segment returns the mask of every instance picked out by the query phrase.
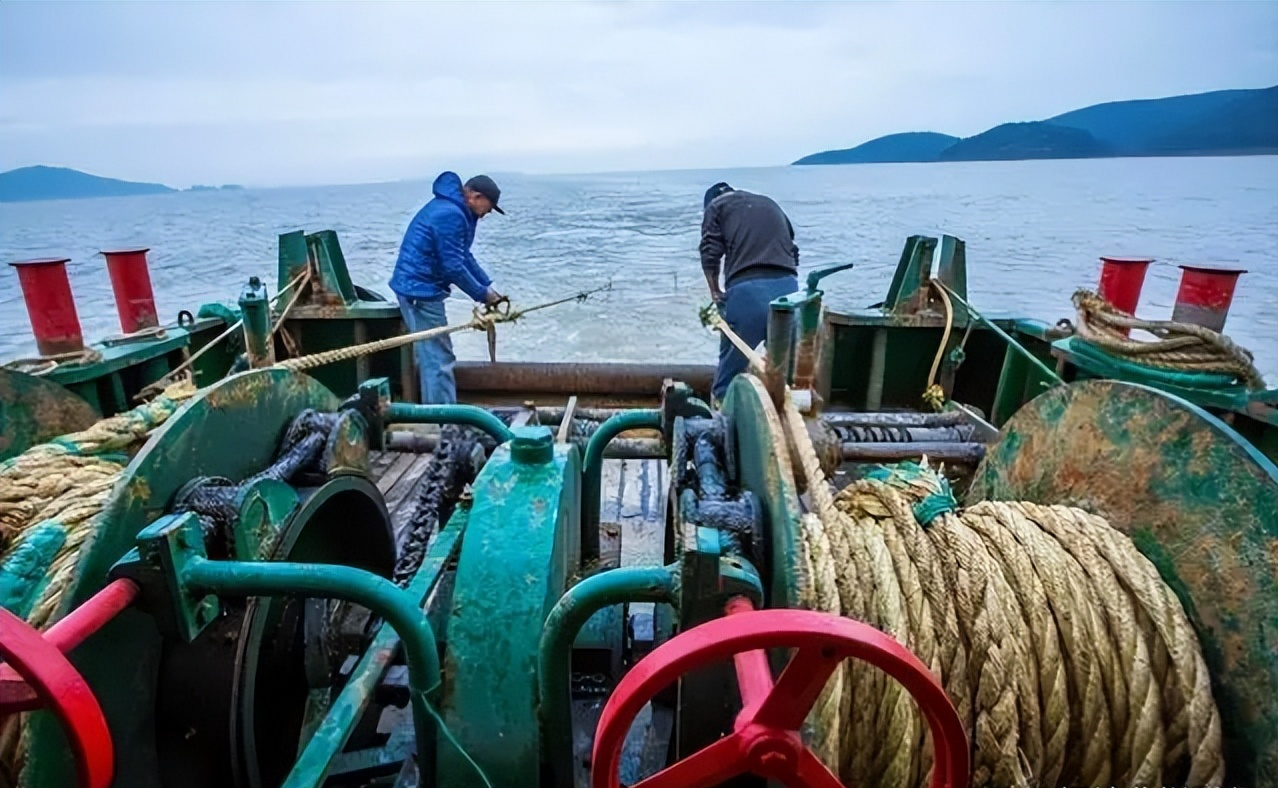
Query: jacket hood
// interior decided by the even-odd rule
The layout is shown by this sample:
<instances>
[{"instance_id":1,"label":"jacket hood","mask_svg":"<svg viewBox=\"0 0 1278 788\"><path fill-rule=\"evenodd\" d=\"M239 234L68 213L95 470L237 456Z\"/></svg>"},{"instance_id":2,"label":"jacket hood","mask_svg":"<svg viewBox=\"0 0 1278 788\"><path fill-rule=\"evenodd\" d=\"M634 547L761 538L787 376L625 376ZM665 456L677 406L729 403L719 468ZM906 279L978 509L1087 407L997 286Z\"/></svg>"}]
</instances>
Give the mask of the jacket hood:
<instances>
[{"instance_id":1,"label":"jacket hood","mask_svg":"<svg viewBox=\"0 0 1278 788\"><path fill-rule=\"evenodd\" d=\"M464 198L461 179L455 172L447 171L440 174L433 183L432 191L435 196L457 204L469 215L470 210Z\"/></svg>"}]
</instances>

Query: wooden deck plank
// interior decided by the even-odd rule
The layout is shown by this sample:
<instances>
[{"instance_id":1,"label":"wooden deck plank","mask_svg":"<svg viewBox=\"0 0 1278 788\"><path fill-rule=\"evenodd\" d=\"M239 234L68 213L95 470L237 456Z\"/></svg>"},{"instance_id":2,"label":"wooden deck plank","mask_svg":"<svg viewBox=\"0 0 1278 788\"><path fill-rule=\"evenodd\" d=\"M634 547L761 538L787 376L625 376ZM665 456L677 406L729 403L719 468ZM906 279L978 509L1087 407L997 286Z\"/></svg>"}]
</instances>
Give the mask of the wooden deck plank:
<instances>
[{"instance_id":1,"label":"wooden deck plank","mask_svg":"<svg viewBox=\"0 0 1278 788\"><path fill-rule=\"evenodd\" d=\"M381 477L394 461L398 455L398 452L380 451L369 451L370 477L376 482Z\"/></svg>"},{"instance_id":2,"label":"wooden deck plank","mask_svg":"<svg viewBox=\"0 0 1278 788\"><path fill-rule=\"evenodd\" d=\"M413 464L418 455L410 453L400 453L377 480L377 487L385 497L401 477Z\"/></svg>"}]
</instances>

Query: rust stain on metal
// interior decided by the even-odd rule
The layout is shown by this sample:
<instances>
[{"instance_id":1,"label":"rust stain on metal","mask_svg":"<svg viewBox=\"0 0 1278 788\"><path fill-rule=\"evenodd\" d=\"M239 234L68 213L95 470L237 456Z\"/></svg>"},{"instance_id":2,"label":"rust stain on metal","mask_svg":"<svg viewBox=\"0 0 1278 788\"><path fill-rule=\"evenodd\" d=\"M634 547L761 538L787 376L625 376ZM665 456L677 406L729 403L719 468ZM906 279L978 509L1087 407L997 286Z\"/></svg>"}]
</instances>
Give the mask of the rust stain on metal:
<instances>
[{"instance_id":1,"label":"rust stain on metal","mask_svg":"<svg viewBox=\"0 0 1278 788\"><path fill-rule=\"evenodd\" d=\"M1090 381L1056 389L1031 402L1004 425L999 443L992 447L974 479L971 499L1029 500L1078 506L1105 516L1113 526L1127 533L1176 592L1194 624L1212 675L1226 739L1227 782L1254 785L1256 775L1278 773L1278 570L1278 468L1222 422L1187 402L1148 388L1111 381Z\"/></svg>"}]
</instances>

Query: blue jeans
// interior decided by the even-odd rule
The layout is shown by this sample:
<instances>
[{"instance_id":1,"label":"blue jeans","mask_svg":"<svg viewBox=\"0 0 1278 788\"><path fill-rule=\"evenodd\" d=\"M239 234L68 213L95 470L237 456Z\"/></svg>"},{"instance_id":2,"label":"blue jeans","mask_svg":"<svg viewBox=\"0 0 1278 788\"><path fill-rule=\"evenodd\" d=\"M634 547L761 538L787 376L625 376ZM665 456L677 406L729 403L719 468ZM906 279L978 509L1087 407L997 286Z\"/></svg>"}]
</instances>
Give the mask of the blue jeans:
<instances>
[{"instance_id":1,"label":"blue jeans","mask_svg":"<svg viewBox=\"0 0 1278 788\"><path fill-rule=\"evenodd\" d=\"M795 292L799 290L797 276L783 276L756 278L731 284L726 288L723 318L733 331L753 349L766 339L769 305L772 300ZM747 368L747 360L726 337L721 337L721 341L718 364L712 394L715 400L722 401L733 378Z\"/></svg>"},{"instance_id":2,"label":"blue jeans","mask_svg":"<svg viewBox=\"0 0 1278 788\"><path fill-rule=\"evenodd\" d=\"M456 388L454 372L455 358L450 335L415 342L415 353L420 379L420 400L427 404L452 404L456 402ZM430 301L407 298L401 295L398 300L402 315L410 333L446 326L447 322L444 300Z\"/></svg>"}]
</instances>

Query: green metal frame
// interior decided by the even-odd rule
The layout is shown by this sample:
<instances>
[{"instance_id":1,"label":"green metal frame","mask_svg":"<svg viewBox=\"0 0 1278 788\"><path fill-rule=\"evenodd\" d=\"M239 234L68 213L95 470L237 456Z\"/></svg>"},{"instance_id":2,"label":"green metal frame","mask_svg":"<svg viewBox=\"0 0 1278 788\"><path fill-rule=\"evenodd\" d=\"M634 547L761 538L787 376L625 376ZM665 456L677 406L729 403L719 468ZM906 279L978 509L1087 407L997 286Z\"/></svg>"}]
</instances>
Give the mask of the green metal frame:
<instances>
[{"instance_id":1,"label":"green metal frame","mask_svg":"<svg viewBox=\"0 0 1278 788\"><path fill-rule=\"evenodd\" d=\"M266 285L255 275L249 279L240 294L238 302L243 322L242 326L249 366L255 369L271 365L275 360L274 344L271 340L271 331L272 325L270 301Z\"/></svg>"},{"instance_id":2,"label":"green metal frame","mask_svg":"<svg viewBox=\"0 0 1278 788\"><path fill-rule=\"evenodd\" d=\"M730 422L737 456L738 474L741 487L753 493L764 506L764 533L769 535L765 565L756 568L767 580L767 597L771 607L801 607L811 583L801 557L799 520L803 511L788 453L776 451L776 445L784 445L781 420L760 381L752 376L742 375L733 380L721 409Z\"/></svg>"},{"instance_id":3,"label":"green metal frame","mask_svg":"<svg viewBox=\"0 0 1278 788\"><path fill-rule=\"evenodd\" d=\"M294 769L281 788L319 788L327 774L339 772L343 758L365 765L371 762L390 764L397 762L403 754L389 751L390 747L342 754L356 724L364 714L382 677L395 659L400 649L400 637L390 624L383 624L313 735L306 744ZM469 518L469 508L458 507L446 526L431 543L420 568L405 589L424 610L435 593L448 565L456 559ZM431 759L421 755L422 762L429 763Z\"/></svg>"},{"instance_id":4,"label":"green metal frame","mask_svg":"<svg viewBox=\"0 0 1278 788\"><path fill-rule=\"evenodd\" d=\"M545 759L551 768L553 785L571 785L573 781L573 737L570 690L570 676L573 645L579 632L596 613L611 606L644 602L675 604L678 565L663 567L628 567L606 570L582 580L562 594L546 619L539 643L537 671L541 725L546 737L544 743Z\"/></svg>"},{"instance_id":5,"label":"green metal frame","mask_svg":"<svg viewBox=\"0 0 1278 788\"><path fill-rule=\"evenodd\" d=\"M509 427L491 412L477 406L452 404L438 405L423 405L408 403L389 403L384 408L382 413L385 424L449 424L469 426L482 430L501 444L511 440L513 434Z\"/></svg>"},{"instance_id":6,"label":"green metal frame","mask_svg":"<svg viewBox=\"0 0 1278 788\"><path fill-rule=\"evenodd\" d=\"M429 751L432 728L427 699L440 685L440 664L435 636L420 606L420 597L380 576L346 566L262 561L212 561L205 556L203 534L195 514L167 515L139 533L137 553L128 555L115 571L140 580L146 599L162 620L169 618L166 628L189 643L217 617L221 596L283 596L343 600L362 606L384 618L402 642L408 666L410 699L419 752Z\"/></svg>"},{"instance_id":7,"label":"green metal frame","mask_svg":"<svg viewBox=\"0 0 1278 788\"><path fill-rule=\"evenodd\" d=\"M59 618L101 589L111 567L135 545L138 532L166 510L175 493L195 475L248 478L273 460L279 439L295 415L307 408L330 411L340 404L335 396L308 376L272 368L228 377L188 401L161 426L132 460L106 502L94 538L83 547L74 575L77 579L65 594L55 617ZM147 710L154 707L155 684L162 644L154 619L141 611L127 610L75 650L71 660L93 688L111 724L116 748L132 755L116 763L116 781L131 788L158 786L154 734ZM31 785L72 785L75 779L60 723L45 711L30 714L28 761L24 772Z\"/></svg>"},{"instance_id":8,"label":"green metal frame","mask_svg":"<svg viewBox=\"0 0 1278 788\"><path fill-rule=\"evenodd\" d=\"M819 341L822 325L822 299L825 292L818 287L821 280L835 273L853 268L855 263L847 263L809 272L806 281L806 289L774 300L770 305L766 349L770 368L785 378L787 382L800 388L809 388L815 380Z\"/></svg>"},{"instance_id":9,"label":"green metal frame","mask_svg":"<svg viewBox=\"0 0 1278 788\"><path fill-rule=\"evenodd\" d=\"M580 565L581 468L576 446L556 443L546 427L527 427L516 430L514 438L496 449L472 485L473 502L458 561L447 629L446 672L449 678L443 703L444 717L460 743L497 785L531 785L538 774L542 751L537 705L537 663L544 622ZM441 784L462 787L481 784L475 771L456 749L440 749L436 778Z\"/></svg>"},{"instance_id":10,"label":"green metal frame","mask_svg":"<svg viewBox=\"0 0 1278 788\"><path fill-rule=\"evenodd\" d=\"M663 414L661 410L632 410L617 414L602 423L591 436L586 446L581 487L582 500L580 544L583 564L597 560L600 554L599 527L600 523L602 466L606 447L614 438L626 431L636 429L663 429Z\"/></svg>"}]
</instances>

